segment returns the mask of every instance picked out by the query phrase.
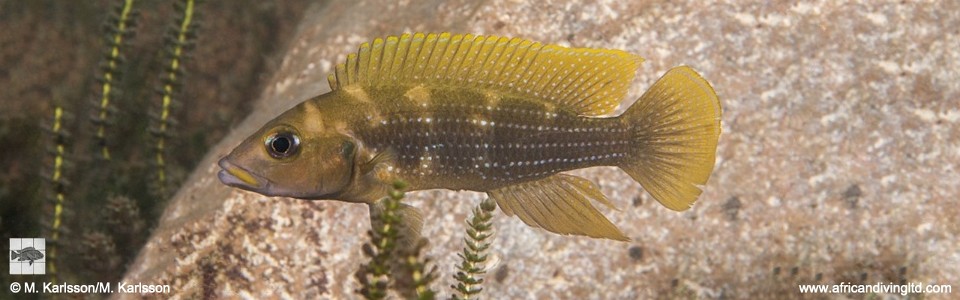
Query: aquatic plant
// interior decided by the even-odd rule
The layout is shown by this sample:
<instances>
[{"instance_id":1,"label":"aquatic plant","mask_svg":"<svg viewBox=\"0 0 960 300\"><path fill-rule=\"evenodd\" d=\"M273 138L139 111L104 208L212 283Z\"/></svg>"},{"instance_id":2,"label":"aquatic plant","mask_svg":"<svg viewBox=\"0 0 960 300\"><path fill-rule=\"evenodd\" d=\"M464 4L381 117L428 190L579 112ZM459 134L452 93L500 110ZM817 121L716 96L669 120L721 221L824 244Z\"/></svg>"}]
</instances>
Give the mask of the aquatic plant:
<instances>
[{"instance_id":1,"label":"aquatic plant","mask_svg":"<svg viewBox=\"0 0 960 300\"><path fill-rule=\"evenodd\" d=\"M120 253L135 253L146 238L144 234L146 227L146 223L137 203L127 196L121 195L114 195L107 198L103 211L103 219L105 227L111 229L111 233L116 241L123 241L123 243L117 243L117 248Z\"/></svg>"},{"instance_id":2,"label":"aquatic plant","mask_svg":"<svg viewBox=\"0 0 960 300\"><path fill-rule=\"evenodd\" d=\"M403 215L398 213L406 184L401 181L396 181L389 195L379 202L384 208L379 215L374 215L376 225L367 233L371 240L362 246L362 251L370 260L361 265L355 274L362 287L355 291L366 299L382 299L386 297L388 288L392 288L406 299L436 299L436 292L428 287L436 278L436 265L425 271L431 260L420 253L428 243L427 239L418 237L411 241L408 237L400 237L398 228L403 222ZM453 277L458 282L450 287L456 292L451 299L478 299L484 281L481 276L486 272L486 263L491 245L490 240L493 235L492 214L497 204L489 198L483 201L474 209L471 217L466 222L463 252L457 254L462 260L456 267L458 271ZM401 272L392 272L393 267L399 267ZM404 242L413 244L397 247Z\"/></svg>"},{"instance_id":3,"label":"aquatic plant","mask_svg":"<svg viewBox=\"0 0 960 300\"><path fill-rule=\"evenodd\" d=\"M47 128L47 132L52 136L53 142L51 147L48 151L52 155L51 172L42 177L49 180L52 193L48 196L52 203L52 222L48 225L49 235L51 238L51 242L47 249L49 273L51 282L56 283L58 280L58 258L57 251L59 247L60 237L61 232L64 228L62 226L62 219L65 208L64 204L66 199L66 187L68 183L64 176L64 165L66 160L68 132L63 125L65 117L63 107L58 104L54 106L54 114L51 121L52 125Z\"/></svg>"},{"instance_id":4,"label":"aquatic plant","mask_svg":"<svg viewBox=\"0 0 960 300\"><path fill-rule=\"evenodd\" d=\"M120 0L108 15L104 28L106 36L104 53L98 72L97 99L90 119L93 126L92 134L81 136L77 144L86 145L97 154L90 155L92 159L75 159L75 173L63 170L70 156L67 146L68 134L65 129L77 125L66 123L62 116L66 115L70 107L57 103L54 107L54 118L49 130L55 141L52 150L52 172L43 176L53 184L46 191L52 203L47 220L50 240L50 269L52 281L74 278L96 278L109 281L122 274L122 268L137 252L144 241L149 226L144 220L142 205L161 203L166 199L166 189L169 185L162 160L158 165L159 175L163 179L156 189L149 189L149 171L139 159L146 150L139 139L147 130L159 138L157 150L162 155L163 146L170 137L170 127L174 119L171 109L176 91L181 88L184 61L195 37L197 25L196 0L179 0L175 6L176 13L174 29L168 34L166 66L161 79L161 104L156 117L158 130L148 130L148 121L136 115L135 111L120 114L121 110L140 106L138 99L145 90L146 72L136 72L149 67L141 58L152 56L131 46L138 14L133 0ZM65 214L68 210L65 204L68 197L76 200L73 206L87 206L98 207L97 212L82 210L75 216ZM109 262L96 254L98 247L112 251ZM68 227L82 230L83 234L73 237L65 235ZM66 187L71 178L76 179L77 187L67 194ZM57 259L65 254L81 258L62 262ZM110 160L110 164L97 163L98 160ZM126 174L129 176L111 176L111 174ZM107 213L101 218L95 218L100 213Z\"/></svg>"},{"instance_id":5,"label":"aquatic plant","mask_svg":"<svg viewBox=\"0 0 960 300\"><path fill-rule=\"evenodd\" d=\"M389 196L381 199L379 204L383 209L378 215L370 217L377 218L375 224L368 233L371 241L362 245L362 251L369 259L368 263L361 264L355 275L362 287L356 291L367 299L385 299L389 285L392 265L396 264L397 256L395 252L399 238L399 228L401 221L399 212L400 202L404 196L403 189L407 187L405 182L398 181L393 183Z\"/></svg>"},{"instance_id":6,"label":"aquatic plant","mask_svg":"<svg viewBox=\"0 0 960 300\"><path fill-rule=\"evenodd\" d=\"M423 300L436 298L436 292L429 287L430 283L436 279L437 266L431 266L430 271L426 271L426 266L432 262L428 257L424 257L422 252L428 243L427 239L423 238L419 238L412 247L401 248L399 255L401 262L400 267L402 271L397 273L404 275L397 278L395 285L400 293L404 298L411 299L415 298Z\"/></svg>"},{"instance_id":7,"label":"aquatic plant","mask_svg":"<svg viewBox=\"0 0 960 300\"><path fill-rule=\"evenodd\" d=\"M112 123L111 114L116 110L111 102L120 91L116 83L120 78L120 66L124 61L123 52L129 42L128 38L133 35L138 12L133 9L135 0L124 0L109 17L109 21L106 26L108 47L104 54L104 60L101 66L103 74L99 79L101 83L97 113L91 119L94 125L97 126L96 133L97 144L100 148L100 158L110 160L111 156L107 140L107 128Z\"/></svg>"},{"instance_id":8,"label":"aquatic plant","mask_svg":"<svg viewBox=\"0 0 960 300\"><path fill-rule=\"evenodd\" d=\"M171 111L178 102L175 97L181 85L184 71L183 62L188 56L187 52L192 49L198 27L195 8L199 1L191 0L180 0L174 3L178 16L176 20L178 26L170 30L165 40L165 46L167 58L167 62L161 79L162 83L158 91L161 97L158 113L150 115L154 123L149 131L155 139L154 147L155 153L156 185L160 195L165 197L168 193L168 187L165 157L166 153L167 139L172 136L171 127L175 124L175 120L171 115Z\"/></svg>"},{"instance_id":9,"label":"aquatic plant","mask_svg":"<svg viewBox=\"0 0 960 300\"><path fill-rule=\"evenodd\" d=\"M70 211L66 205L68 177L80 175L65 172L64 167L68 162L67 140L68 134L64 128L69 126L62 117L68 109L59 103L54 106L54 117L53 124L49 131L54 137L53 171L48 178L53 184L51 188L53 203L49 219L50 243L48 253L50 261L49 268L51 281L66 280L81 273L91 273L85 275L98 275L105 280L111 280L117 268L134 253L139 244L134 246L121 255L116 250L115 244L130 245L127 239L119 239L108 231L97 230L101 223L80 221L65 214ZM106 35L104 51L98 77L98 99L90 119L94 126L93 143L99 154L93 155L95 160L114 160L108 141L110 128L115 122L114 114L118 111L116 103L121 94L120 82L126 82L122 71L126 56L126 52L133 36L138 13L134 8L135 0L123 0L112 9L104 26ZM81 189L72 197L85 203L96 203L98 188L90 188L91 180L102 177L93 172L78 178ZM125 227L140 221L135 219L125 219L114 223L123 224L120 228L142 230L132 235L143 235L143 226ZM86 233L76 237L65 236L68 223L76 227L81 227ZM68 261L72 266L61 264L59 257L64 253L79 255L81 259ZM77 170L92 170L93 164L79 160L83 165ZM103 256L107 250L112 251L109 255L109 262L103 260ZM66 249L63 245L72 245L72 249Z\"/></svg>"},{"instance_id":10,"label":"aquatic plant","mask_svg":"<svg viewBox=\"0 0 960 300\"><path fill-rule=\"evenodd\" d=\"M5 242L8 238L46 237L48 275L26 277L0 273L0 282L27 280L38 282L87 282L102 274L113 282L123 276L126 268L140 250L169 200L157 188L153 136L147 131L155 125L149 115L159 115L162 98L153 92L162 85L161 77L169 63L164 38L169 29L183 25L173 1L8 1L0 6L0 27L6 28L0 37L0 82L7 84L0 97L4 111L0 117L0 156L4 172L0 177L0 234ZM174 192L207 151L253 108L249 104L261 87L262 73L272 72L271 60L286 44L308 3L303 0L285 1L263 6L261 1L220 2L196 1L191 25L204 18L202 27L218 32L218 38L209 40L201 29L189 36L200 43L188 43L179 66L188 70L175 86L174 99L184 102L179 109L174 100L168 117L177 121L173 131L168 133L164 160L168 195ZM86 268L82 259L85 244L104 243L103 235L111 239L121 263L99 274ZM0 299L20 297L3 288ZM54 133L54 116L60 115L59 133ZM100 122L101 105L106 97L105 118ZM106 145L110 160L105 162L101 145ZM104 130L99 139L96 133L101 124ZM62 151L58 150L57 141L62 141Z\"/></svg>"},{"instance_id":11,"label":"aquatic plant","mask_svg":"<svg viewBox=\"0 0 960 300\"><path fill-rule=\"evenodd\" d=\"M483 290L482 285L484 281L480 276L486 272L485 265L488 255L487 253L490 246L489 240L492 235L492 213L496 207L495 201L487 198L478 205L473 211L473 216L466 222L468 226L466 230L467 237L463 239L465 246L462 252L457 254L461 259L461 263L456 267L459 271L453 277L459 282L451 287L460 294L454 294L454 299L477 299L481 291Z\"/></svg>"}]
</instances>

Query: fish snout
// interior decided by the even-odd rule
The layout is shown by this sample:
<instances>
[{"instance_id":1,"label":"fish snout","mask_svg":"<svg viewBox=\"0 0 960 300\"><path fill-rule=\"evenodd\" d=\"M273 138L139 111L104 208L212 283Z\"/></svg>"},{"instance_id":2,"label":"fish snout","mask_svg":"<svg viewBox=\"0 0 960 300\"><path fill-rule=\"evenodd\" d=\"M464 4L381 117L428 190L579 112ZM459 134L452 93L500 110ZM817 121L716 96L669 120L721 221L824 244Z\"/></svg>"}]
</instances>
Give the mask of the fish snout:
<instances>
[{"instance_id":1,"label":"fish snout","mask_svg":"<svg viewBox=\"0 0 960 300\"><path fill-rule=\"evenodd\" d=\"M239 166L229 161L228 157L224 157L217 163L222 168L218 173L218 179L224 184L233 187L254 191L258 191L264 189L267 185L268 182L263 178L254 174Z\"/></svg>"}]
</instances>

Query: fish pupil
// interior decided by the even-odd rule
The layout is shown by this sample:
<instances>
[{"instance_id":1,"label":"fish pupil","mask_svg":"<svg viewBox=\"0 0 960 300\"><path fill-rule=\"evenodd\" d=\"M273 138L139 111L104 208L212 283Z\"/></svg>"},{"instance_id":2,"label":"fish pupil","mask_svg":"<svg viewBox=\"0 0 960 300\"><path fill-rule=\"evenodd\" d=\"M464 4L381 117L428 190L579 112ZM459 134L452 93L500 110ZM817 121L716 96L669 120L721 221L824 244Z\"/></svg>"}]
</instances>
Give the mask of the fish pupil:
<instances>
[{"instance_id":1,"label":"fish pupil","mask_svg":"<svg viewBox=\"0 0 960 300\"><path fill-rule=\"evenodd\" d=\"M269 154L275 158L286 158L292 156L297 152L299 144L299 139L295 134L287 132L280 132L269 137L265 142Z\"/></svg>"},{"instance_id":2,"label":"fish pupil","mask_svg":"<svg viewBox=\"0 0 960 300\"><path fill-rule=\"evenodd\" d=\"M272 147L274 151L281 154L285 154L289 149L291 144L289 138L284 136L279 136L273 140L271 144Z\"/></svg>"}]
</instances>

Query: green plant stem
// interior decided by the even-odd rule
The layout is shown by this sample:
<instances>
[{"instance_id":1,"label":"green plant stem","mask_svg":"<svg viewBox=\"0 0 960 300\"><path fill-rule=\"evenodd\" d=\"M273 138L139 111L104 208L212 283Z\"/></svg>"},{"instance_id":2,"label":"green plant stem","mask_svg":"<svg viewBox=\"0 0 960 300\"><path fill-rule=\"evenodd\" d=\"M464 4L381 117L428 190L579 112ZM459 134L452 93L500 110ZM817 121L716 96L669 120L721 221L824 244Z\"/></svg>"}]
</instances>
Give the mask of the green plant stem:
<instances>
[{"instance_id":1,"label":"green plant stem","mask_svg":"<svg viewBox=\"0 0 960 300\"><path fill-rule=\"evenodd\" d=\"M397 226L400 220L397 212L404 194L402 190L407 186L402 182L395 182L388 196L379 201L383 208L379 216L370 216L378 218L380 225L370 231L371 241L363 246L364 254L372 258L370 262L361 266L356 275L361 284L361 289L357 291L367 299L382 299L386 297L390 271L390 260L394 255L398 233Z\"/></svg>"},{"instance_id":2,"label":"green plant stem","mask_svg":"<svg viewBox=\"0 0 960 300\"><path fill-rule=\"evenodd\" d=\"M435 272L435 268L428 272L426 271L426 266L429 261L428 259L421 259L421 253L423 248L426 244L426 240L421 240L421 243L417 245L414 249L404 260L404 267L408 270L417 299L422 300L430 300L436 298L436 292L429 288L429 284L436 278Z\"/></svg>"},{"instance_id":3,"label":"green plant stem","mask_svg":"<svg viewBox=\"0 0 960 300\"><path fill-rule=\"evenodd\" d=\"M474 209L472 218L466 222L468 226L466 229L467 236L464 240L465 246L462 253L458 253L462 261L456 268L460 271L453 277L458 281L457 285L450 286L459 294L454 294L452 298L457 299L477 299L482 289L482 285L484 281L480 276L485 273L485 263L487 259L487 251L490 246L489 239L492 235L492 213L496 206L494 202L488 198L483 201Z\"/></svg>"},{"instance_id":4,"label":"green plant stem","mask_svg":"<svg viewBox=\"0 0 960 300\"><path fill-rule=\"evenodd\" d=\"M52 242L48 249L49 267L51 282L56 283L58 279L57 274L57 256L58 242L60 237L61 223L65 198L65 191L63 173L64 158L66 150L65 140L66 138L62 125L63 121L63 108L57 104L54 109L53 125L51 129L54 139L54 158L52 174L50 179L52 183L54 191L54 207L51 238Z\"/></svg>"},{"instance_id":5,"label":"green plant stem","mask_svg":"<svg viewBox=\"0 0 960 300\"><path fill-rule=\"evenodd\" d=\"M103 81L101 85L101 97L99 103L99 110L95 122L97 126L96 137L101 149L101 158L108 160L112 159L110 153L106 140L106 128L109 118L112 93L116 90L115 82L120 63L121 51L124 41L124 35L131 29L128 25L130 24L130 18L133 10L134 0L124 0L122 8L116 24L112 24L113 31L110 37L110 49L106 55L106 66L103 76Z\"/></svg>"},{"instance_id":6,"label":"green plant stem","mask_svg":"<svg viewBox=\"0 0 960 300\"><path fill-rule=\"evenodd\" d=\"M196 0L185 0L182 13L182 20L179 25L173 41L172 49L165 73L162 87L161 110L157 121L158 123L156 129L155 160L157 171L158 186L162 195L166 195L167 180L165 155L166 141L171 124L171 112L177 83L181 78L180 74L183 68L183 60L187 46L190 41L190 33L193 29Z\"/></svg>"}]
</instances>

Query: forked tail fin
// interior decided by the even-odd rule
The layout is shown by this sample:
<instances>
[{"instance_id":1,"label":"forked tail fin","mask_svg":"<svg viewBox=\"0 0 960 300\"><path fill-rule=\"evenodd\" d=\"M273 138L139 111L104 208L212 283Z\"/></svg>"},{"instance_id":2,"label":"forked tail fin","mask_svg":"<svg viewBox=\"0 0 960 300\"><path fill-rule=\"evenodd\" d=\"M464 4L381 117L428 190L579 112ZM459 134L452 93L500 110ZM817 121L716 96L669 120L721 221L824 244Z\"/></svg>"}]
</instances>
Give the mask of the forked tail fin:
<instances>
[{"instance_id":1,"label":"forked tail fin","mask_svg":"<svg viewBox=\"0 0 960 300\"><path fill-rule=\"evenodd\" d=\"M665 207L680 211L690 208L701 193L700 187L706 183L714 166L717 145L721 129L721 108L718 97L709 83L690 67L680 66L672 69L665 74L632 106L621 116L632 125L634 149L619 166L625 171Z\"/></svg>"}]
</instances>

